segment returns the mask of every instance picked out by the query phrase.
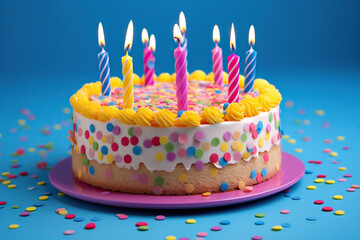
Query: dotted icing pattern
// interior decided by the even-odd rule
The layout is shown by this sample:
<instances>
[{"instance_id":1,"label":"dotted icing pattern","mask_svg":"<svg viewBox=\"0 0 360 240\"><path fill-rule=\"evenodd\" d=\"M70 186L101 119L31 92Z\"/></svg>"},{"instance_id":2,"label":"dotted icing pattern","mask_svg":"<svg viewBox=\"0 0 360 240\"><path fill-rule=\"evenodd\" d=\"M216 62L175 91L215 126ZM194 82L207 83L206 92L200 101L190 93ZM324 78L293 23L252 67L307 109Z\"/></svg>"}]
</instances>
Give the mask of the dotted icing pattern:
<instances>
[{"instance_id":1,"label":"dotted icing pattern","mask_svg":"<svg viewBox=\"0 0 360 240\"><path fill-rule=\"evenodd\" d=\"M253 157L258 157L259 152L265 152L270 150L272 146L280 144L281 132L280 126L279 107L275 107L268 112L262 112L253 118L246 118L238 122L225 122L215 127L211 125L204 125L186 128L178 127L155 129L147 126L127 125L115 119L111 119L106 123L85 117L78 113L74 112L74 122L73 129L75 133L76 145L73 146L73 150L82 154L103 164L110 164L114 162L120 167L138 169L139 163L144 163L149 170L164 170L171 173L178 163L183 163L186 169L190 169L192 163L200 171L206 163L212 163L216 167L209 175L217 175L216 168L221 168L229 164L234 164L241 160L248 161ZM261 172L252 172L250 177L259 181L268 173L264 168ZM264 162L269 160L267 153L264 153ZM94 168L90 166L89 170L90 174L94 174ZM87 166L88 160L84 157L83 165Z\"/></svg>"},{"instance_id":2,"label":"dotted icing pattern","mask_svg":"<svg viewBox=\"0 0 360 240\"><path fill-rule=\"evenodd\" d=\"M278 106L282 99L281 95L277 89L265 80L261 79L256 79L254 85L254 92L250 94L243 94L240 99L240 103L234 103L230 105L227 102L227 86L222 87L216 86L210 82L197 80L188 82L189 112L177 111L176 86L173 81L156 82L154 87L136 86L134 90L134 109L127 108L123 110L122 87L122 81L118 78L111 78L112 94L110 97L100 96L101 91L99 82L86 84L70 98L70 102L75 111L88 118L104 122L108 122L111 119L117 119L121 122L130 125L134 125L160 127L170 127L174 126L183 127L194 127L207 124L215 124L224 121L240 121L244 118L256 116L262 112L267 112L271 109ZM87 127L87 135L95 129ZM240 85L243 85L242 80Z\"/></svg>"}]
</instances>

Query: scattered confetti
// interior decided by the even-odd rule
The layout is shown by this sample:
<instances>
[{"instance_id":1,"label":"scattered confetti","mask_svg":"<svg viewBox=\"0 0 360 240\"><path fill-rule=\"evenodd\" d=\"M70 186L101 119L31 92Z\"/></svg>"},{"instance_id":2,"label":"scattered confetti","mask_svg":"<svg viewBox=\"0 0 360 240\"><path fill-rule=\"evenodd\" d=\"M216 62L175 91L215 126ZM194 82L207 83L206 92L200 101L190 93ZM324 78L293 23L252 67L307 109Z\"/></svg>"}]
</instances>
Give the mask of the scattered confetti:
<instances>
[{"instance_id":1,"label":"scattered confetti","mask_svg":"<svg viewBox=\"0 0 360 240\"><path fill-rule=\"evenodd\" d=\"M163 215L158 215L154 218L159 221L166 219L165 218L165 216Z\"/></svg>"},{"instance_id":2,"label":"scattered confetti","mask_svg":"<svg viewBox=\"0 0 360 240\"><path fill-rule=\"evenodd\" d=\"M16 229L20 226L17 224L11 224L11 226L10 224L8 228L11 229Z\"/></svg>"},{"instance_id":3,"label":"scattered confetti","mask_svg":"<svg viewBox=\"0 0 360 240\"><path fill-rule=\"evenodd\" d=\"M186 222L188 224L192 224L196 223L196 220L194 219L187 219Z\"/></svg>"},{"instance_id":4,"label":"scattered confetti","mask_svg":"<svg viewBox=\"0 0 360 240\"><path fill-rule=\"evenodd\" d=\"M279 212L282 214L289 214L290 212L290 210L284 209Z\"/></svg>"},{"instance_id":5,"label":"scattered confetti","mask_svg":"<svg viewBox=\"0 0 360 240\"><path fill-rule=\"evenodd\" d=\"M220 226L213 226L215 227L211 227L211 231L221 231L222 229L222 227Z\"/></svg>"},{"instance_id":6,"label":"scattered confetti","mask_svg":"<svg viewBox=\"0 0 360 240\"><path fill-rule=\"evenodd\" d=\"M333 213L336 215L343 215L346 213L342 210L337 210Z\"/></svg>"},{"instance_id":7,"label":"scattered confetti","mask_svg":"<svg viewBox=\"0 0 360 240\"><path fill-rule=\"evenodd\" d=\"M231 221L227 220L224 220L220 221L220 224L223 225L227 225L231 224Z\"/></svg>"},{"instance_id":8,"label":"scattered confetti","mask_svg":"<svg viewBox=\"0 0 360 240\"><path fill-rule=\"evenodd\" d=\"M95 223L91 222L92 223L89 223L85 225L85 229L90 230L95 228L96 227Z\"/></svg>"},{"instance_id":9,"label":"scattered confetti","mask_svg":"<svg viewBox=\"0 0 360 240\"><path fill-rule=\"evenodd\" d=\"M65 232L64 230L64 235L70 235L74 234L74 230L66 230Z\"/></svg>"},{"instance_id":10,"label":"scattered confetti","mask_svg":"<svg viewBox=\"0 0 360 240\"><path fill-rule=\"evenodd\" d=\"M306 187L308 188L306 189L311 190L315 190L316 188L317 187L313 185L310 185Z\"/></svg>"},{"instance_id":11,"label":"scattered confetti","mask_svg":"<svg viewBox=\"0 0 360 240\"><path fill-rule=\"evenodd\" d=\"M284 228L281 226L273 226L272 229L274 231L280 231Z\"/></svg>"},{"instance_id":12,"label":"scattered confetti","mask_svg":"<svg viewBox=\"0 0 360 240\"><path fill-rule=\"evenodd\" d=\"M333 211L333 208L329 207L323 207L322 210L326 212L329 212Z\"/></svg>"},{"instance_id":13,"label":"scattered confetti","mask_svg":"<svg viewBox=\"0 0 360 240\"><path fill-rule=\"evenodd\" d=\"M343 196L341 195L335 195L334 194L333 199L338 200L342 200L343 198Z\"/></svg>"}]
</instances>

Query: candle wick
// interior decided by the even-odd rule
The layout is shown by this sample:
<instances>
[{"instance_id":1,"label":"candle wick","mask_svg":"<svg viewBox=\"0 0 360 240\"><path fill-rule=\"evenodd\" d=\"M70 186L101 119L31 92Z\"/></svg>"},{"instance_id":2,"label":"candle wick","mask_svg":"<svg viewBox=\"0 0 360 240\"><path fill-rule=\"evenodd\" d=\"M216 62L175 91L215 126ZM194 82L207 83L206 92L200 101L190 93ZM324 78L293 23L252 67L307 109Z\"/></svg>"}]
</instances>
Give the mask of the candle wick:
<instances>
[{"instance_id":1,"label":"candle wick","mask_svg":"<svg viewBox=\"0 0 360 240\"><path fill-rule=\"evenodd\" d=\"M126 51L126 55L128 55L129 47L130 45L128 43Z\"/></svg>"}]
</instances>

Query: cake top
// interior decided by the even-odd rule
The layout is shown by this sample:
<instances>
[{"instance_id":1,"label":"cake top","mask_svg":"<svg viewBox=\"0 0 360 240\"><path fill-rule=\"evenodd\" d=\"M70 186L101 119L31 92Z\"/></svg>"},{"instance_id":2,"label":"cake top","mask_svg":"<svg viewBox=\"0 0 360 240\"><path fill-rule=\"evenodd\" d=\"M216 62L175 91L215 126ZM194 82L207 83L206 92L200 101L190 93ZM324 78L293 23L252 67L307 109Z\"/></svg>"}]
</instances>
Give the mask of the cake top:
<instances>
[{"instance_id":1,"label":"cake top","mask_svg":"<svg viewBox=\"0 0 360 240\"><path fill-rule=\"evenodd\" d=\"M279 105L282 99L281 95L277 89L265 80L261 79L256 79L254 83L254 92L241 95L239 103L228 104L228 88L226 84L223 86L217 86L213 84L213 78L212 74L206 75L201 71L196 71L189 76L188 88L189 106L189 111L178 111L177 106L175 77L168 74L162 74L157 78L154 86L143 86L142 81L138 76L134 74L134 109L128 108L122 109L123 97L122 81L115 77L111 78L111 84L112 88L110 97L101 96L101 86L100 82L90 83L86 84L75 94L70 99L71 104L75 111L88 118L106 122L113 118L117 119L121 122L130 125L135 125L159 127L194 127L203 124L214 124L225 121L240 121L246 117L252 117L257 115L261 112L266 112ZM244 77L240 75L239 82L240 89L244 84ZM226 74L224 77L224 83L228 83Z\"/></svg>"}]
</instances>

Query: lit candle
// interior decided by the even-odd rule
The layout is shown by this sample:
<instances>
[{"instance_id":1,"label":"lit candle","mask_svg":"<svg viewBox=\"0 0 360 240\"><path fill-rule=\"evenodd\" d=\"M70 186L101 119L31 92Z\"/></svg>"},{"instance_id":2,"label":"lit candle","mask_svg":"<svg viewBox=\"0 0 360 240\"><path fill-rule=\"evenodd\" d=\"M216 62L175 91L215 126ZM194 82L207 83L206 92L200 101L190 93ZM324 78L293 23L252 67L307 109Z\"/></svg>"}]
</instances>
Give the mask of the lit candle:
<instances>
[{"instance_id":1,"label":"lit candle","mask_svg":"<svg viewBox=\"0 0 360 240\"><path fill-rule=\"evenodd\" d=\"M176 91L177 99L178 111L183 110L187 111L188 110L187 89L187 75L186 50L182 47L180 46L181 38L182 38L180 30L178 25L176 23L173 30L173 35L175 40L178 44L178 46L174 51L175 61L176 83Z\"/></svg>"},{"instance_id":2,"label":"lit candle","mask_svg":"<svg viewBox=\"0 0 360 240\"><path fill-rule=\"evenodd\" d=\"M220 42L220 36L219 29L217 25L215 25L213 31L213 41L215 42L215 46L213 50L212 51L213 69L214 79L214 84L220 86L224 85L223 84L223 62L222 49L218 46L218 42Z\"/></svg>"},{"instance_id":3,"label":"lit candle","mask_svg":"<svg viewBox=\"0 0 360 240\"><path fill-rule=\"evenodd\" d=\"M249 40L250 50L246 52L246 56L245 65L246 63L245 72L245 76L244 91L245 93L252 92L253 90L253 86L255 77L256 63L256 59L257 53L254 49L253 51L253 46L255 43L255 31L253 25L251 25L249 32Z\"/></svg>"},{"instance_id":4,"label":"lit candle","mask_svg":"<svg viewBox=\"0 0 360 240\"><path fill-rule=\"evenodd\" d=\"M155 49L155 39L154 35L151 35L150 40L150 46L149 48L148 43L149 39L147 30L144 28L142 32L142 41L145 45L145 49L143 50L144 70L145 86L153 86L154 84L154 71L155 59L152 53Z\"/></svg>"},{"instance_id":5,"label":"lit candle","mask_svg":"<svg viewBox=\"0 0 360 240\"><path fill-rule=\"evenodd\" d=\"M102 47L102 51L98 54L99 64L100 75L101 87L101 93L103 96L107 96L107 97L111 95L110 73L109 60L109 53L104 50L105 42L103 27L101 22L100 21L98 28L98 42L100 47Z\"/></svg>"},{"instance_id":6,"label":"lit candle","mask_svg":"<svg viewBox=\"0 0 360 240\"><path fill-rule=\"evenodd\" d=\"M228 58L228 75L229 73L228 80L228 102L231 103L238 102L239 100L239 65L240 57L236 55L235 54L234 52L236 47L235 38L235 34L234 25L233 23L231 27L230 42L230 47L233 53Z\"/></svg>"},{"instance_id":7,"label":"lit candle","mask_svg":"<svg viewBox=\"0 0 360 240\"><path fill-rule=\"evenodd\" d=\"M129 56L128 53L131 48L133 39L133 23L134 22L130 21L127 30L124 47L126 51L126 55L122 57L122 62L123 84L123 108L132 108L133 106L134 99L133 88L133 70L132 57Z\"/></svg>"},{"instance_id":8,"label":"lit candle","mask_svg":"<svg viewBox=\"0 0 360 240\"><path fill-rule=\"evenodd\" d=\"M185 50L186 56L185 56L187 60L187 41L186 36L185 38L187 28L186 25L186 21L184 13L183 14L182 10L179 16L179 21L180 29L182 33L183 34L180 42L182 46Z\"/></svg>"}]
</instances>

